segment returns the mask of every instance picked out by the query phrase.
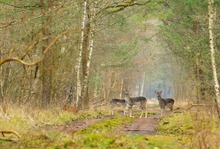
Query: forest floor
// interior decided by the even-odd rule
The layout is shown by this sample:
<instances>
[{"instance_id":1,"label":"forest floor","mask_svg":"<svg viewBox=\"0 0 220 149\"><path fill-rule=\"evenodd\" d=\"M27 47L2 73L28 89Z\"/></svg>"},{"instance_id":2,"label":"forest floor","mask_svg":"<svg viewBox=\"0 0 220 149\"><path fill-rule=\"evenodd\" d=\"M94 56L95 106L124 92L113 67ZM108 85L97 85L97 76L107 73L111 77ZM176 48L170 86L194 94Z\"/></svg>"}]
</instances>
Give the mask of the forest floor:
<instances>
[{"instance_id":1,"label":"forest floor","mask_svg":"<svg viewBox=\"0 0 220 149\"><path fill-rule=\"evenodd\" d=\"M162 117L161 118L160 110L158 106L158 104L150 104L152 105L148 105L148 112L150 112L150 113L146 119L145 117L139 118L140 111L137 109L133 110L133 115L135 115L135 117L131 123L126 124L121 127L115 129L115 133L118 134L127 134L146 135L156 135L159 122ZM63 125L55 125L50 127L46 127L42 129L48 130L49 129L53 129L57 131L60 131L64 133L73 133L86 128L98 122L111 118L115 117L110 115L106 115L101 118L94 118L84 119L76 121ZM173 113L169 111L164 111L164 115L162 116L165 116L171 113ZM122 111L119 111L118 115L123 116Z\"/></svg>"},{"instance_id":2,"label":"forest floor","mask_svg":"<svg viewBox=\"0 0 220 149\"><path fill-rule=\"evenodd\" d=\"M123 112L119 107L116 111L114 116L109 115L109 109L106 107L102 109L85 111L75 114L60 109L46 110L39 109L38 111L33 109L30 110L26 109L22 111L14 111L13 107L8 111L10 118L8 119L0 120L1 129L8 129L15 130L21 136L18 140L12 141L17 138L13 134L10 136L2 136L0 142L0 148L16 148L20 149L27 148L44 148L53 149L76 148L74 149L83 148L156 148L163 149L194 148L201 147L201 145L205 145L208 141L218 145L218 141L213 142L213 139L206 138L206 140L198 140L203 135L212 137L217 135L211 131L219 131L219 121L213 121L210 124L210 116L204 117L204 113L200 116L195 110L187 111L186 107L182 107L176 104L173 112L167 111L164 112L163 117L160 116L160 109L157 103L148 103L148 118L139 118L140 114L138 107L134 107L133 117L123 116ZM196 144L200 141L200 142L206 142L202 144ZM203 132L204 128L208 131ZM201 108L199 112L200 114L202 109Z\"/></svg>"}]
</instances>

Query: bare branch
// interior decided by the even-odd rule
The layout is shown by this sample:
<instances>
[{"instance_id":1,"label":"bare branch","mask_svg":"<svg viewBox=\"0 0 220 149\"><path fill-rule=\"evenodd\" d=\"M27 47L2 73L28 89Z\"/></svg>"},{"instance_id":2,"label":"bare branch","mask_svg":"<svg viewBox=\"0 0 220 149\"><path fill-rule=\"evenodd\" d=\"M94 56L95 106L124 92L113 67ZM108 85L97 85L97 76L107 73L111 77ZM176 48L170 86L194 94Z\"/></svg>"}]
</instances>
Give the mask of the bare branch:
<instances>
[{"instance_id":1,"label":"bare branch","mask_svg":"<svg viewBox=\"0 0 220 149\"><path fill-rule=\"evenodd\" d=\"M129 7L137 5L144 5L152 1L150 0L147 1L142 3L140 2L134 1L119 3L115 3L111 5L105 7L96 14L99 14L103 12L106 11L109 13L112 13L121 11L128 7Z\"/></svg>"},{"instance_id":2,"label":"bare branch","mask_svg":"<svg viewBox=\"0 0 220 149\"><path fill-rule=\"evenodd\" d=\"M33 5L19 6L8 3L1 1L0 2L1 4L9 6L16 8L35 8L33 7L37 8L42 7L41 5L37 3Z\"/></svg>"},{"instance_id":3,"label":"bare branch","mask_svg":"<svg viewBox=\"0 0 220 149\"><path fill-rule=\"evenodd\" d=\"M16 132L12 130L0 130L0 132L4 138L6 136L3 134L13 134L19 138L21 138L19 134Z\"/></svg>"},{"instance_id":4,"label":"bare branch","mask_svg":"<svg viewBox=\"0 0 220 149\"><path fill-rule=\"evenodd\" d=\"M24 65L31 66L35 65L39 63L44 59L45 55L55 43L55 42L65 34L69 31L65 31L63 32L54 39L47 47L43 52L42 55L39 60L38 60L34 62L26 62L21 59L24 57L25 53L22 55L22 58L14 57L12 57L6 58L1 61L0 62L0 66L5 63L7 62L14 61L21 63Z\"/></svg>"}]
</instances>

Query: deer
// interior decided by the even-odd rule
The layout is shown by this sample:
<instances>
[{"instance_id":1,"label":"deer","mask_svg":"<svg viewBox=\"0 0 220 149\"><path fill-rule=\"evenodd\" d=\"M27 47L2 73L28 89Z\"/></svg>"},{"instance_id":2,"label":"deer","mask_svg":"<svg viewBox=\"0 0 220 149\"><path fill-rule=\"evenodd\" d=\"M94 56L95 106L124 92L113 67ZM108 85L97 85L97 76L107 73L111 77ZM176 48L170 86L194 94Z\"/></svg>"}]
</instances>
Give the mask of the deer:
<instances>
[{"instance_id":1,"label":"deer","mask_svg":"<svg viewBox=\"0 0 220 149\"><path fill-rule=\"evenodd\" d=\"M110 100L110 103L111 115L114 115L114 108L118 106L121 107L123 107L124 114L125 116L126 111L125 113L126 104L125 99L120 99L114 98Z\"/></svg>"},{"instance_id":2,"label":"deer","mask_svg":"<svg viewBox=\"0 0 220 149\"><path fill-rule=\"evenodd\" d=\"M139 118L143 118L142 117L145 112L145 118L147 118L147 113L146 108L147 110L146 105L147 107L146 103L147 105L147 100L146 98L141 96L137 97L130 97L129 90L124 89L124 97L127 107L128 105L129 112L129 116L132 117L133 117L132 114L132 108L133 106L138 104L138 103L140 104L141 114Z\"/></svg>"},{"instance_id":3,"label":"deer","mask_svg":"<svg viewBox=\"0 0 220 149\"><path fill-rule=\"evenodd\" d=\"M155 93L157 96L159 103L159 104L161 111L161 118L163 116L163 112L165 109L165 107L167 107L171 110L169 111L173 111L174 99L171 98L163 99L161 96L162 91L155 91Z\"/></svg>"}]
</instances>

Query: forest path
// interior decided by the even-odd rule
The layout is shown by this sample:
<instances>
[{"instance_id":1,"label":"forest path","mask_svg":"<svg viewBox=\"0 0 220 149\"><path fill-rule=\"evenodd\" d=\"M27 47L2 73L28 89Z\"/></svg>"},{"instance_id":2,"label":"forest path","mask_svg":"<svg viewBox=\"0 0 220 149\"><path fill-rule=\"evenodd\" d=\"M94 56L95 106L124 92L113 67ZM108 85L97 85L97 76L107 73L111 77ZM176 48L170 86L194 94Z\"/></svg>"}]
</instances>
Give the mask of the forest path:
<instances>
[{"instance_id":1,"label":"forest path","mask_svg":"<svg viewBox=\"0 0 220 149\"><path fill-rule=\"evenodd\" d=\"M132 123L126 124L122 126L115 129L114 132L114 133L119 134L131 134L150 135L155 135L157 131L156 129L161 118L160 113L160 109L158 105L159 104L148 104L148 117L146 118L139 118L140 110L134 107L133 114L135 117L135 118ZM107 119L112 118L112 116L108 115L101 118L95 118L79 120L63 125L55 125L51 127L47 128L49 127L44 128L44 130L53 129L51 130L59 131L65 133L73 133L86 128L98 122L103 121ZM165 111L164 116L172 112L169 111ZM121 114L117 113L122 116L122 112Z\"/></svg>"},{"instance_id":2,"label":"forest path","mask_svg":"<svg viewBox=\"0 0 220 149\"><path fill-rule=\"evenodd\" d=\"M139 118L135 119L132 123L122 126L122 127L117 129L116 132L120 134L139 134L150 135L154 135L156 134L156 130L160 119L158 116L150 116L152 117L144 118Z\"/></svg>"},{"instance_id":3,"label":"forest path","mask_svg":"<svg viewBox=\"0 0 220 149\"><path fill-rule=\"evenodd\" d=\"M55 125L51 127L52 126L46 127L45 126L44 130L52 130L50 129L57 131L59 131L65 133L73 133L86 128L96 123L97 122L105 120L103 118L97 119L99 118L95 119L97 118L93 118L91 119L87 119L79 120L63 125Z\"/></svg>"},{"instance_id":4,"label":"forest path","mask_svg":"<svg viewBox=\"0 0 220 149\"><path fill-rule=\"evenodd\" d=\"M129 134L146 135L156 135L157 131L157 127L159 122L161 118L160 108L159 108L158 104L148 104L148 117L146 118L136 118L132 123L128 124L125 125L120 128L116 129L116 132L119 134ZM172 112L168 111L165 111L164 114L164 116ZM134 112L135 114L135 111Z\"/></svg>"}]
</instances>

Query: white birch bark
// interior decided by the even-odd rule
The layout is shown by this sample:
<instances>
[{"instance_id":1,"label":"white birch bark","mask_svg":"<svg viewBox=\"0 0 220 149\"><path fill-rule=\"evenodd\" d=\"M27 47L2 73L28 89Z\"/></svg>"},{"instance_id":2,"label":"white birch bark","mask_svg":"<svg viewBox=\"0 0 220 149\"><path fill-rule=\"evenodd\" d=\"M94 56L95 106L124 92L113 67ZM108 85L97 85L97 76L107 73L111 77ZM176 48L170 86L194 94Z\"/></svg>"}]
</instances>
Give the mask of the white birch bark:
<instances>
[{"instance_id":1,"label":"white birch bark","mask_svg":"<svg viewBox=\"0 0 220 149\"><path fill-rule=\"evenodd\" d=\"M3 74L3 67L0 67L0 103L3 102L3 94L4 96L3 89L3 76L2 78ZM1 62L2 58L3 53L0 49L0 60Z\"/></svg>"},{"instance_id":2,"label":"white birch bark","mask_svg":"<svg viewBox=\"0 0 220 149\"><path fill-rule=\"evenodd\" d=\"M144 89L145 79L145 73L144 71L143 77L142 84L141 82L141 87L140 96L143 96Z\"/></svg>"},{"instance_id":3,"label":"white birch bark","mask_svg":"<svg viewBox=\"0 0 220 149\"><path fill-rule=\"evenodd\" d=\"M214 17L214 13L213 2L214 4L213 0L208 0L208 10L209 24L209 28L208 26L209 32L209 41L211 56L211 60L213 72L213 76L215 85L214 84L216 99L219 105L220 102L219 93L219 83L217 77L216 65L215 60L215 48L213 34Z\"/></svg>"},{"instance_id":4,"label":"white birch bark","mask_svg":"<svg viewBox=\"0 0 220 149\"><path fill-rule=\"evenodd\" d=\"M76 77L77 81L76 90L76 105L79 106L80 99L81 95L81 89L82 91L81 87L80 74L81 65L82 57L83 43L85 35L84 32L86 20L87 8L87 2L88 4L87 0L84 0L83 13L82 26L81 30L82 28L81 35L81 41L80 45L79 56L77 60L76 67L75 65L76 71Z\"/></svg>"},{"instance_id":5,"label":"white birch bark","mask_svg":"<svg viewBox=\"0 0 220 149\"><path fill-rule=\"evenodd\" d=\"M121 82L120 86L121 84L120 95L119 94L121 100L123 91L124 82L124 78L123 80L122 78Z\"/></svg>"},{"instance_id":6,"label":"white birch bark","mask_svg":"<svg viewBox=\"0 0 220 149\"><path fill-rule=\"evenodd\" d=\"M87 87L88 87L88 81L90 72L90 68L92 56L93 51L94 47L94 36L95 24L94 20L95 14L95 10L94 10L92 11L91 12L90 24L91 30L89 36L89 47L88 51L89 51L87 63L87 67L85 77L83 79L83 84L82 97L83 101L85 99Z\"/></svg>"}]
</instances>

